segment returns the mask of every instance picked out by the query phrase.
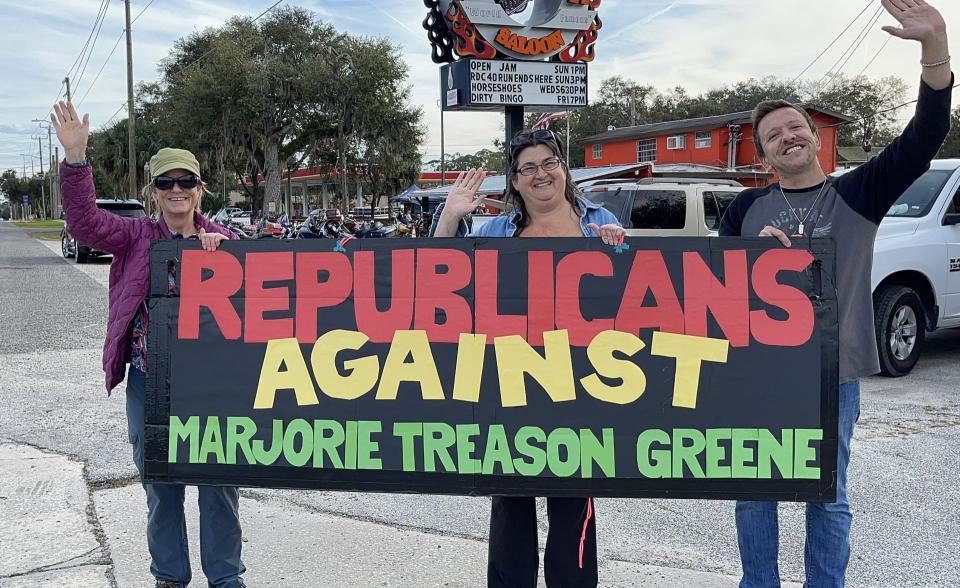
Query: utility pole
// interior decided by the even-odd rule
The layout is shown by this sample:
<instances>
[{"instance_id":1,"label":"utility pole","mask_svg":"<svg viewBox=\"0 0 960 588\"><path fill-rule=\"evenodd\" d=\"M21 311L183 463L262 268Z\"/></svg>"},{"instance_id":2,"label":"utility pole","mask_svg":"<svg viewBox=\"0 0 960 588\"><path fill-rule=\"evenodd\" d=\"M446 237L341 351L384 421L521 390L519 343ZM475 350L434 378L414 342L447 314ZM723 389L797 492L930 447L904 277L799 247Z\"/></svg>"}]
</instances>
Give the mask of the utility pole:
<instances>
[{"instance_id":1,"label":"utility pole","mask_svg":"<svg viewBox=\"0 0 960 588\"><path fill-rule=\"evenodd\" d=\"M66 86L66 97L68 102L71 101L70 79L69 77L65 77L64 82Z\"/></svg>"},{"instance_id":2,"label":"utility pole","mask_svg":"<svg viewBox=\"0 0 960 588\"><path fill-rule=\"evenodd\" d=\"M128 107L128 165L130 198L137 198L137 172L138 168L136 160L135 141L135 123L133 73L132 46L131 15L130 0L125 0L126 43L127 63Z\"/></svg>"},{"instance_id":3,"label":"utility pole","mask_svg":"<svg viewBox=\"0 0 960 588\"><path fill-rule=\"evenodd\" d=\"M29 158L31 165L31 176L35 175L35 167L33 162L36 156L31 154L21 154L21 158ZM26 178L25 167L24 163L24 170L23 177Z\"/></svg>"},{"instance_id":4,"label":"utility pole","mask_svg":"<svg viewBox=\"0 0 960 588\"><path fill-rule=\"evenodd\" d=\"M40 163L40 175L43 176L44 175L43 166L42 143L42 137L37 135L38 144L40 155L39 159ZM42 178L41 180L41 205L46 201L45 187Z\"/></svg>"},{"instance_id":5,"label":"utility pole","mask_svg":"<svg viewBox=\"0 0 960 588\"><path fill-rule=\"evenodd\" d=\"M60 187L59 168L57 168L55 185L55 207L53 213L58 216L58 212L61 207L61 198ZM60 160L59 151L59 147L55 147L56 155L55 161L59 164Z\"/></svg>"},{"instance_id":6,"label":"utility pole","mask_svg":"<svg viewBox=\"0 0 960 588\"><path fill-rule=\"evenodd\" d=\"M48 132L48 155L51 159L49 165L50 174L48 179L50 183L49 204L50 217L53 218L55 209L54 196L54 181L53 172L56 162L52 159L53 155L52 144L52 126L48 121L41 119L33 119L32 122L40 123L41 127L45 125ZM42 156L42 148L41 150L41 158Z\"/></svg>"}]
</instances>

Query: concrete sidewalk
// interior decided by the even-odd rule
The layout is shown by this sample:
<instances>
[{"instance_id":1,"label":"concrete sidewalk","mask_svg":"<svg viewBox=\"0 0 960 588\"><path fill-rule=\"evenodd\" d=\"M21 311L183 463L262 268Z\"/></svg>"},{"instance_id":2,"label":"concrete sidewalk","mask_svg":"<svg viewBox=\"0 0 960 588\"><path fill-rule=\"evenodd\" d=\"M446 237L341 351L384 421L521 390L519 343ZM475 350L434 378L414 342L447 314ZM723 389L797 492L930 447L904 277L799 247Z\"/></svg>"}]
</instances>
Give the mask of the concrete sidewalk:
<instances>
[{"instance_id":1,"label":"concrete sidewalk","mask_svg":"<svg viewBox=\"0 0 960 588\"><path fill-rule=\"evenodd\" d=\"M83 464L66 457L41 451L29 446L0 443L0 584L3 588L73 586L112 587L110 553L98 539L92 502L83 473Z\"/></svg>"},{"instance_id":2,"label":"concrete sidewalk","mask_svg":"<svg viewBox=\"0 0 960 588\"><path fill-rule=\"evenodd\" d=\"M0 443L0 586L7 588L73 586L126 588L152 586L145 536L146 505L143 491L138 483L89 492L81 464L71 458L12 443ZM412 586L480 586L484 585L487 546L486 542L421 532L316 512L300 507L242 496L241 514L244 531L244 559L249 571L244 577L251 588L268 587ZM600 567L601 586L624 586L736 588L737 578L698 571L672 569L606 559ZM203 574L199 564L196 489L187 491L186 507L195 585L203 585Z\"/></svg>"}]
</instances>

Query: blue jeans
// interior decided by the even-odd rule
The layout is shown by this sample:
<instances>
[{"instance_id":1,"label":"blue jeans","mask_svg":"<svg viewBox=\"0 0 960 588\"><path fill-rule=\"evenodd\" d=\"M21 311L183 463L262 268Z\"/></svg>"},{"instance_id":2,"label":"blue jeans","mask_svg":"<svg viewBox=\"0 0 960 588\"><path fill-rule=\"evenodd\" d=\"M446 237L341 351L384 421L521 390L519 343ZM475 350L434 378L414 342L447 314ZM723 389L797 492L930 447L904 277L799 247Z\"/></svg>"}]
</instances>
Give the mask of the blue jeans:
<instances>
[{"instance_id":1,"label":"blue jeans","mask_svg":"<svg viewBox=\"0 0 960 588\"><path fill-rule=\"evenodd\" d=\"M240 577L246 570L241 558L241 530L239 522L239 490L235 487L198 486L199 496L201 565L210 587L233 588L239 585ZM152 562L151 572L155 578L189 584L191 577L187 532L183 508L185 486L180 484L144 484L148 508L147 539ZM129 440L133 447L134 460L139 472L143 476L144 448L144 428L145 373L131 366L127 380L126 405Z\"/></svg>"},{"instance_id":2,"label":"blue jeans","mask_svg":"<svg viewBox=\"0 0 960 588\"><path fill-rule=\"evenodd\" d=\"M843 588L845 581L845 574L850 555L850 531L852 518L847 497L847 467L849 463L851 438L860 413L860 383L856 380L841 384L839 392L839 432L837 464L837 501L829 504L806 503L805 586L809 588ZM739 549L743 572L740 588L780 588L780 579L778 564L778 523L777 502L755 501L738 501L736 505L736 520Z\"/></svg>"}]
</instances>

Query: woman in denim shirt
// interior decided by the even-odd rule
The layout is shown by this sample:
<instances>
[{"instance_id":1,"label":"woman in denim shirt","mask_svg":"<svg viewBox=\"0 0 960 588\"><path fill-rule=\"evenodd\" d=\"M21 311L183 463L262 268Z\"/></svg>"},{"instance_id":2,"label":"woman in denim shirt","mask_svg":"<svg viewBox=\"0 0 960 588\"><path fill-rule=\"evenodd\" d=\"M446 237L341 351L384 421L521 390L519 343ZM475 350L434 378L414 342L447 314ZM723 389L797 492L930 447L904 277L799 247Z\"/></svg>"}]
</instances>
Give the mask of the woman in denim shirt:
<instances>
[{"instance_id":1,"label":"woman in denim shirt","mask_svg":"<svg viewBox=\"0 0 960 588\"><path fill-rule=\"evenodd\" d=\"M605 209L580 197L567 167L563 162L561 149L552 131L522 131L511 141L510 150L507 198L514 210L490 221L468 235L463 219L480 205L483 197L476 194L486 175L482 170L472 170L461 175L453 186L436 222L434 236L509 237L582 237L599 236L606 244L617 245L626 234L614 215ZM595 521L592 498L551 497L547 499L549 527L544 560L545 580L548 586L593 587L598 583ZM539 564L536 506L534 497L493 497L489 537L488 587L532 588L537 585Z\"/></svg>"}]
</instances>

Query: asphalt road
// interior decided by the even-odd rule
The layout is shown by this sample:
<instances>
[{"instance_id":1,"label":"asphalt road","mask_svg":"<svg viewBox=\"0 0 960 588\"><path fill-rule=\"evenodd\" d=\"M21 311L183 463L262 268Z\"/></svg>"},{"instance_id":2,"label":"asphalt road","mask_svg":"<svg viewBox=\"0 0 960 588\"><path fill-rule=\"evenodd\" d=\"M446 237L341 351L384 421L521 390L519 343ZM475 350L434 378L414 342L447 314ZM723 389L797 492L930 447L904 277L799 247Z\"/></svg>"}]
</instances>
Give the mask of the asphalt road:
<instances>
[{"instance_id":1,"label":"asphalt road","mask_svg":"<svg viewBox=\"0 0 960 588\"><path fill-rule=\"evenodd\" d=\"M107 259L80 266L59 257L53 247L35 239L11 223L0 222L0 440L16 441L74 456L86 463L86 476L95 493L136 483L127 442L122 388L107 399L99 360L106 319ZM853 555L848 574L848 586L960 586L960 390L960 330L932 334L925 355L911 376L899 379L869 378L863 381L862 414L855 438L849 485L854 514ZM733 574L739 574L732 502L605 499L597 502L598 544L608 566L623 562ZM489 500L476 498L297 491L245 490L244 495L280 508L291 503L319 512L446 536L485 539ZM802 580L803 505L785 503L781 508L781 574L788 579ZM227 366L211 366L213 374Z\"/></svg>"}]
</instances>

